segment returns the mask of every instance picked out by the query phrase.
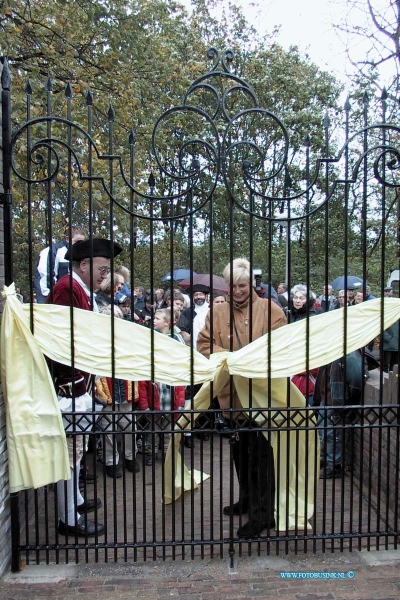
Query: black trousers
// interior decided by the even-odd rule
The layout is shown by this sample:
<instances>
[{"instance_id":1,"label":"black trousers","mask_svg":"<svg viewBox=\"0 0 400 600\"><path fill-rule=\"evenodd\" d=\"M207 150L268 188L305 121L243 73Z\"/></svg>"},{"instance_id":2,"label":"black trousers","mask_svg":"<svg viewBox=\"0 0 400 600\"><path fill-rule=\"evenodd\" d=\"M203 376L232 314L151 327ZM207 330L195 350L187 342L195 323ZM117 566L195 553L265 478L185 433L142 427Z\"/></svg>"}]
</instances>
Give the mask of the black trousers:
<instances>
[{"instance_id":1,"label":"black trousers","mask_svg":"<svg viewBox=\"0 0 400 600\"><path fill-rule=\"evenodd\" d=\"M270 443L255 423L246 422L244 425L240 424L240 428L247 427L249 431L237 431L232 450L235 467L239 483L239 503L244 511L248 508L249 514L249 519L264 522L270 522L274 516L275 488L275 480L273 451Z\"/></svg>"},{"instance_id":2,"label":"black trousers","mask_svg":"<svg viewBox=\"0 0 400 600\"><path fill-rule=\"evenodd\" d=\"M383 356L383 371L388 372L393 370L393 365L397 364L398 358L398 352L396 351L385 351L384 349Z\"/></svg>"}]
</instances>

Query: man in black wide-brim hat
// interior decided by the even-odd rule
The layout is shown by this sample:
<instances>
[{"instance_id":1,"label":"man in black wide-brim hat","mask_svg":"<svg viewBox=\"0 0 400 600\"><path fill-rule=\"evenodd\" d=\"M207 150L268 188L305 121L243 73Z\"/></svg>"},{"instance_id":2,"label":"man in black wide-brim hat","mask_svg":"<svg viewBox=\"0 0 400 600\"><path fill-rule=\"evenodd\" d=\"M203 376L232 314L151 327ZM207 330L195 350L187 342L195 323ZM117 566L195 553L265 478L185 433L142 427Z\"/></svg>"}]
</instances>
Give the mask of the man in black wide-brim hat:
<instances>
[{"instance_id":1,"label":"man in black wide-brim hat","mask_svg":"<svg viewBox=\"0 0 400 600\"><path fill-rule=\"evenodd\" d=\"M70 261L71 273L61 278L55 285L47 300L50 303L71 306L71 297L73 307L98 312L94 293L110 272L110 259L117 256L122 252L122 248L114 242L101 238L93 238L88 240L80 241L71 246L64 257ZM80 420L80 424L75 424L70 416L63 421L66 430L71 472L71 480L57 482L58 514L60 519L58 529L61 534L89 536L100 535L104 532L104 525L85 518L88 512L97 510L101 505L100 498L84 499L79 488L79 477L80 465L84 450L84 435L70 435L82 426L87 432L91 427L90 420ZM63 413L82 413L92 409L92 397L87 391L89 375L75 368L54 362L55 385L60 409Z\"/></svg>"}]
</instances>

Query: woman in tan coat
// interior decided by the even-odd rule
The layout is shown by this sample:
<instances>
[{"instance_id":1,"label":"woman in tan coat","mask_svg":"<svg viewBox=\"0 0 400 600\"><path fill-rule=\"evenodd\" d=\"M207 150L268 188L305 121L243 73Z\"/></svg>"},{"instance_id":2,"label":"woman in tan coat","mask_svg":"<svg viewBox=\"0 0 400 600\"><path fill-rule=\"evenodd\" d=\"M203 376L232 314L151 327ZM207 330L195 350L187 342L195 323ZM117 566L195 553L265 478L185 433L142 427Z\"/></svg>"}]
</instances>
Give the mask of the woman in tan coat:
<instances>
[{"instance_id":1,"label":"woman in tan coat","mask_svg":"<svg viewBox=\"0 0 400 600\"><path fill-rule=\"evenodd\" d=\"M244 414L236 391L229 382L218 398L219 402L225 418L230 418L230 428L235 422L238 429L233 446L233 457L239 484L239 501L230 506L224 507L224 513L237 515L249 512L249 521L237 530L239 537L246 538L258 537L265 528L275 528L274 511L275 483L273 453L271 445L255 422ZM235 260L226 266L223 276L231 289L231 295L226 303L215 306L207 316L205 326L199 334L197 342L197 350L208 357L211 353L225 351L236 351L270 331L286 324L286 318L282 310L270 300L259 298L251 286L250 262L243 258Z\"/></svg>"}]
</instances>

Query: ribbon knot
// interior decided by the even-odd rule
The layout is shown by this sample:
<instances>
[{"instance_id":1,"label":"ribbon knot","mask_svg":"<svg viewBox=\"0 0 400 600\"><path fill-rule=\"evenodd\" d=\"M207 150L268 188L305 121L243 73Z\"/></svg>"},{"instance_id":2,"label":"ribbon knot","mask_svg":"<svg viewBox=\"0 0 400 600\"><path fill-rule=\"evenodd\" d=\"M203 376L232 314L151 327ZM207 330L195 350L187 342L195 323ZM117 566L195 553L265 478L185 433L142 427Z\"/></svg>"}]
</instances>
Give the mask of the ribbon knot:
<instances>
[{"instance_id":1,"label":"ribbon knot","mask_svg":"<svg viewBox=\"0 0 400 600\"><path fill-rule=\"evenodd\" d=\"M11 286L5 286L4 284L3 290L1 293L3 299L5 299L10 296L15 295L16 295L15 283L13 282L9 285Z\"/></svg>"}]
</instances>

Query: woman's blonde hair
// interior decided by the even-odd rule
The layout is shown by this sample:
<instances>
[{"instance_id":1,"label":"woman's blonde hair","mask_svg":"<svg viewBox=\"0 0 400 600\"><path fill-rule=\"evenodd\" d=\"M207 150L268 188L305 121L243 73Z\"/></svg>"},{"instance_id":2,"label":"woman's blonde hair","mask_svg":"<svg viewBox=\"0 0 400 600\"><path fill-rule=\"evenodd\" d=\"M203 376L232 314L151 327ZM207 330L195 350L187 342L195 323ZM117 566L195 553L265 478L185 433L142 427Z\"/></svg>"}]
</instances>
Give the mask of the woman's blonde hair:
<instances>
[{"instance_id":1,"label":"woman's blonde hair","mask_svg":"<svg viewBox=\"0 0 400 600\"><path fill-rule=\"evenodd\" d=\"M223 276L227 284L229 284L232 276L232 283L235 284L239 281L246 281L250 283L251 276L250 271L250 263L247 259L243 258L239 258L234 260L226 266L223 272Z\"/></svg>"},{"instance_id":2,"label":"woman's blonde hair","mask_svg":"<svg viewBox=\"0 0 400 600\"><path fill-rule=\"evenodd\" d=\"M129 281L130 276L130 272L128 268L122 265L120 266L118 266L115 270L115 272L123 277L125 282L128 283Z\"/></svg>"},{"instance_id":3,"label":"woman's blonde hair","mask_svg":"<svg viewBox=\"0 0 400 600\"><path fill-rule=\"evenodd\" d=\"M105 294L112 296L114 295L112 287L112 275L110 272L107 277L103 280L100 286L100 291L104 293ZM125 282L123 276L117 273L114 273L113 278L113 283L114 287L118 284L124 284Z\"/></svg>"}]
</instances>

